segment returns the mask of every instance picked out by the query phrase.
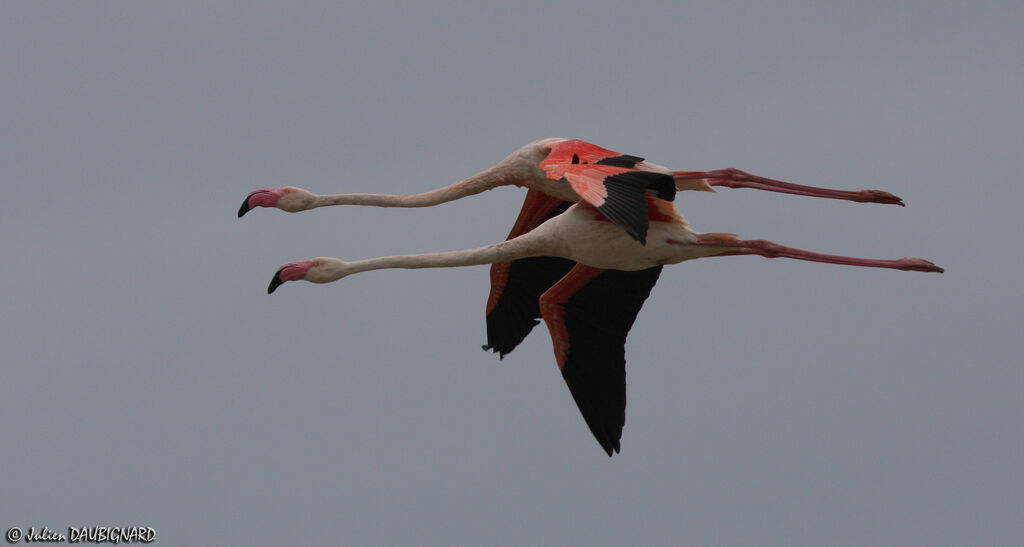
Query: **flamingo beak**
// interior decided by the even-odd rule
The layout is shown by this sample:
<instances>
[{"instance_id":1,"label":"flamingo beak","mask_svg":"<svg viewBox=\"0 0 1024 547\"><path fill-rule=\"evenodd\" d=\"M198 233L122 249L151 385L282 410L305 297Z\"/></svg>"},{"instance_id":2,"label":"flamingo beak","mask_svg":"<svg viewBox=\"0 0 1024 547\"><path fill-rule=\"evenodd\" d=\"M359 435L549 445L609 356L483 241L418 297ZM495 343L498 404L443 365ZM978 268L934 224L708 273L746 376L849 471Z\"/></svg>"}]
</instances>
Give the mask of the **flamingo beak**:
<instances>
[{"instance_id":1,"label":"flamingo beak","mask_svg":"<svg viewBox=\"0 0 1024 547\"><path fill-rule=\"evenodd\" d=\"M244 200L238 211L238 217L240 218L255 207L274 207L277 203L284 193L284 189L258 189L251 192Z\"/></svg>"},{"instance_id":2,"label":"flamingo beak","mask_svg":"<svg viewBox=\"0 0 1024 547\"><path fill-rule=\"evenodd\" d=\"M238 211L238 218L243 217L247 212L251 210L251 208L249 204L249 200L252 195L251 193L250 195L246 197Z\"/></svg>"},{"instance_id":3,"label":"flamingo beak","mask_svg":"<svg viewBox=\"0 0 1024 547\"><path fill-rule=\"evenodd\" d=\"M271 206L274 204L270 201L276 202L270 190L260 189L252 192L246 197L238 211L238 218L241 218L255 206ZM253 199L258 196L259 197L254 204L252 203ZM271 200L267 200L268 196ZM266 196L263 194L269 194Z\"/></svg>"},{"instance_id":4,"label":"flamingo beak","mask_svg":"<svg viewBox=\"0 0 1024 547\"><path fill-rule=\"evenodd\" d=\"M295 281L304 279L307 273L316 263L312 260L305 260L307 261L291 262L286 264L277 270L268 287L268 294L272 294L282 283L289 281Z\"/></svg>"},{"instance_id":5,"label":"flamingo beak","mask_svg":"<svg viewBox=\"0 0 1024 547\"><path fill-rule=\"evenodd\" d=\"M277 288L285 282L282 280L281 275L282 271L287 267L282 267L275 273L268 287L268 294L274 293Z\"/></svg>"}]
</instances>

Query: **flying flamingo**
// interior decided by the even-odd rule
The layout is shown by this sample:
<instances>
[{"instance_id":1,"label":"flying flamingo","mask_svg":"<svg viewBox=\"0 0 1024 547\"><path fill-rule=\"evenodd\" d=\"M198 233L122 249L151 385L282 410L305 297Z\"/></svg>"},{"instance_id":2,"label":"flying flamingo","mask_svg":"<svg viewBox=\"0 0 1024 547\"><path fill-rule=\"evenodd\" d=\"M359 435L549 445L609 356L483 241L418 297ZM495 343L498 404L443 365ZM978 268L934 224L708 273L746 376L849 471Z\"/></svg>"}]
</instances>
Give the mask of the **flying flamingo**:
<instances>
[{"instance_id":1,"label":"flying flamingo","mask_svg":"<svg viewBox=\"0 0 1024 547\"><path fill-rule=\"evenodd\" d=\"M843 191L799 185L757 176L732 168L707 171L673 171L635 156L622 154L576 139L546 138L527 144L490 169L457 183L433 191L410 195L352 194L318 195L303 189L294 187L255 190L248 195L238 210L239 218L255 207L275 207L288 212L297 212L330 205L367 205L383 207L422 207L438 205L504 185L526 186L563 201L576 202L582 200L594 206L600 213L640 242L644 242L647 229L646 207L643 195L646 190L656 192L663 198L676 190L694 190L713 191L712 187L749 188L816 197L902 205L902 199L887 192L877 190Z\"/></svg>"},{"instance_id":2,"label":"flying flamingo","mask_svg":"<svg viewBox=\"0 0 1024 547\"><path fill-rule=\"evenodd\" d=\"M703 257L755 254L770 258L782 257L826 263L941 273L943 269L928 261L915 258L891 260L867 259L824 254L787 247L765 240L741 240L731 233L696 233L673 206L674 192L643 193L648 242L641 244L634 235L614 225L603 211L586 199L568 207L558 199L531 188L510 240L474 249L430 254L390 256L349 262L323 257L284 264L274 275L267 291L272 294L283 282L302 280L325 284L359 272L392 268L418 269L492 264L505 266L503 272L492 267L492 290L488 305L488 347L505 355L530 331L535 308L546 323L552 339L556 362L591 432L609 456L620 451L620 438L625 419L625 337L665 265ZM503 320L494 327L512 329L503 339L491 340L491 314L502 308ZM509 270L525 264L526 269L511 277ZM534 296L536 307L525 301Z\"/></svg>"}]
</instances>

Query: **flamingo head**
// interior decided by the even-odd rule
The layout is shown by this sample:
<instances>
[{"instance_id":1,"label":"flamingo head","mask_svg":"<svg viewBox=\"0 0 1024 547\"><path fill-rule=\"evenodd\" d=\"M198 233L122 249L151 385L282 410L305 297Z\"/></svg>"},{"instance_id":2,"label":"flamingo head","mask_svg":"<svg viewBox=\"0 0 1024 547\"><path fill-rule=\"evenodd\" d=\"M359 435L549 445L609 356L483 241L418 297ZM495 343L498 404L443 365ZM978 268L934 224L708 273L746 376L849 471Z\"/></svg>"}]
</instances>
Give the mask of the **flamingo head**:
<instances>
[{"instance_id":1,"label":"flamingo head","mask_svg":"<svg viewBox=\"0 0 1024 547\"><path fill-rule=\"evenodd\" d=\"M283 282L304 280L315 283L328 283L344 277L348 273L345 269L346 263L336 258L319 257L310 260L291 262L285 264L277 270L268 288L268 294L273 293Z\"/></svg>"},{"instance_id":2,"label":"flamingo head","mask_svg":"<svg viewBox=\"0 0 1024 547\"><path fill-rule=\"evenodd\" d=\"M255 190L248 195L239 209L238 214L239 219L250 210L257 207L275 207L288 212L298 212L311 208L316 198L315 194L303 189L295 187L282 187L284 188L262 189Z\"/></svg>"}]
</instances>

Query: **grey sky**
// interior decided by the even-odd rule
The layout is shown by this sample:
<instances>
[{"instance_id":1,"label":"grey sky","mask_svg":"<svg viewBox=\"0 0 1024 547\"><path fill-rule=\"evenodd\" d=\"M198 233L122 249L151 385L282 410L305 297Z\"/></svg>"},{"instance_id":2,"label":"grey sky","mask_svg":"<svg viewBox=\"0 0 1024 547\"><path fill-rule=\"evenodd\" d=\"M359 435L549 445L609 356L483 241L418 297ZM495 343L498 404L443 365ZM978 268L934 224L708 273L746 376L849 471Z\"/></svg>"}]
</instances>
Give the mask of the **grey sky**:
<instances>
[{"instance_id":1,"label":"grey sky","mask_svg":"<svg viewBox=\"0 0 1024 547\"><path fill-rule=\"evenodd\" d=\"M527 1L486 6L474 2L374 3L4 3L0 10L0 302L0 526L149 525L161 544L381 544L1012 545L1024 538L1021 239L1024 15L1020 2L561 3ZM679 208L698 230L731 232L825 252L882 258L923 257L948 269L942 276L743 257L711 259L667 267L627 342L628 406L622 453L610 460L594 442L555 367L548 334L538 329L504 362L483 351L487 268L372 272L329 285L289 284L270 297L265 286L280 263L322 255L349 258L458 249L502 240L515 218L524 192L508 187L428 210L333 208L292 215L262 208L239 220L234 211L250 189L294 184L318 192L412 193L442 186L486 168L529 140L547 136L575 137L679 169L734 167L787 181L849 189L882 188L905 198L907 208L834 202L744 190L680 196Z\"/></svg>"}]
</instances>

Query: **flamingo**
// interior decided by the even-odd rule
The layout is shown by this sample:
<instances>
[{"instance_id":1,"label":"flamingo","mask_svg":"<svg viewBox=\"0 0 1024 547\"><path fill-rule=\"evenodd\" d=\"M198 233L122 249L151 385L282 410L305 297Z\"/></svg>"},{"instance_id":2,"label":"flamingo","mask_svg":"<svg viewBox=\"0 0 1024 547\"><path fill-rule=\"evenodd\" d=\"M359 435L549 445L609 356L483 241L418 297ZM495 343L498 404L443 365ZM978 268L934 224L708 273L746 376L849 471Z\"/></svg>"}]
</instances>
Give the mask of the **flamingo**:
<instances>
[{"instance_id":1,"label":"flamingo","mask_svg":"<svg viewBox=\"0 0 1024 547\"><path fill-rule=\"evenodd\" d=\"M504 185L526 186L563 201L576 202L582 200L591 204L603 215L641 243L645 241L647 228L646 207L643 195L645 191L656 192L663 198L677 190L714 191L712 187L751 188L807 196L865 202L904 205L900 197L878 190L843 191L799 185L758 176L733 168L704 171L674 171L646 161L641 157L618 153L578 139L546 138L528 143L491 168L455 184L424 193L407 195L359 194L318 195L298 187L267 188L251 191L238 210L239 219L255 207L274 207L291 213L332 205L367 205L383 207L422 207L438 205Z\"/></svg>"},{"instance_id":2,"label":"flamingo","mask_svg":"<svg viewBox=\"0 0 1024 547\"><path fill-rule=\"evenodd\" d=\"M763 240L742 240L730 233L702 233L694 231L672 203L675 190L641 194L645 211L646 243L613 223L600 207L585 199L573 204L531 188L509 239L479 248L441 253L389 256L348 262L326 256L284 264L275 272L267 291L272 294L284 282L301 280L326 284L360 272L394 268L408 269L454 267L491 264L492 291L488 302L488 346L503 355L516 346L535 324L534 317L542 317L551 336L556 363L593 436L609 456L621 451L621 435L625 420L625 341L637 315L665 265L712 256L757 255L769 258L781 257L835 264L942 273L944 269L918 257L887 260L837 256L798 249Z\"/></svg>"}]
</instances>

